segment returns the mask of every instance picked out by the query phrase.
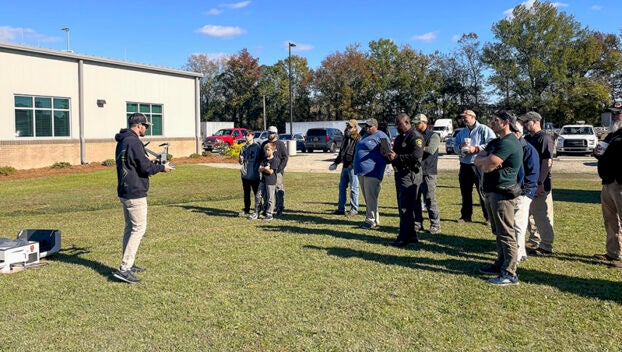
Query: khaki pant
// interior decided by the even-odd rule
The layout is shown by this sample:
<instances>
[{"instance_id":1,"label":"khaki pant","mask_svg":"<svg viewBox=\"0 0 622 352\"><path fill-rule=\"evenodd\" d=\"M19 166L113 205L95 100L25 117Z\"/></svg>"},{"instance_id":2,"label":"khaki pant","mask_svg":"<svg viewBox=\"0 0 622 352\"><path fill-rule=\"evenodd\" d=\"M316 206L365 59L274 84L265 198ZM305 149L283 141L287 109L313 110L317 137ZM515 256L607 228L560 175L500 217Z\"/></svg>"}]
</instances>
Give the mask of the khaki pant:
<instances>
[{"instance_id":1,"label":"khaki pant","mask_svg":"<svg viewBox=\"0 0 622 352\"><path fill-rule=\"evenodd\" d=\"M359 184L365 201L366 207L366 217L365 222L366 222L372 225L380 225L380 218L378 210L378 199L381 188L381 180L377 178L371 177L362 176L358 176L359 180Z\"/></svg>"},{"instance_id":2,"label":"khaki pant","mask_svg":"<svg viewBox=\"0 0 622 352\"><path fill-rule=\"evenodd\" d=\"M530 198L524 195L520 195L517 199L514 215L514 228L517 244L518 254L518 258L527 257L527 254L525 246L525 237L529 221L529 215L530 205L532 201Z\"/></svg>"},{"instance_id":3,"label":"khaki pant","mask_svg":"<svg viewBox=\"0 0 622 352\"><path fill-rule=\"evenodd\" d=\"M145 233L147 224L147 198L130 199L120 198L120 202L122 203L125 222L125 226L123 240L123 256L120 268L121 271L130 270L134 264L136 255L141 241Z\"/></svg>"},{"instance_id":4,"label":"khaki pant","mask_svg":"<svg viewBox=\"0 0 622 352\"><path fill-rule=\"evenodd\" d=\"M601 197L601 203L604 222L606 233L606 247L607 255L612 258L620 258L622 245L622 229L621 225L622 213L622 185L615 182L613 182L602 186Z\"/></svg>"},{"instance_id":5,"label":"khaki pant","mask_svg":"<svg viewBox=\"0 0 622 352\"><path fill-rule=\"evenodd\" d=\"M544 250L553 252L554 232L554 212L552 191L550 191L545 194L540 196L536 196L532 201L530 207L530 236L529 241L534 243Z\"/></svg>"}]
</instances>

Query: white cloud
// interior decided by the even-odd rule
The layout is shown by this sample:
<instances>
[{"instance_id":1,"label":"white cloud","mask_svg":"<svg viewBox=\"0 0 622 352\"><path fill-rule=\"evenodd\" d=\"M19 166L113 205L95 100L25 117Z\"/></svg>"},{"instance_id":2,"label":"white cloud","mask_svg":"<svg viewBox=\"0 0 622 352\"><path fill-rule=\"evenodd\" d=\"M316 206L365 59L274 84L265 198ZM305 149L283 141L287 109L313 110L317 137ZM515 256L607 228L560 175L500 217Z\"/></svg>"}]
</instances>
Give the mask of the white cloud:
<instances>
[{"instance_id":1,"label":"white cloud","mask_svg":"<svg viewBox=\"0 0 622 352\"><path fill-rule=\"evenodd\" d=\"M420 41L428 43L433 42L437 39L437 32L430 32L420 35L416 35L411 38L412 40L416 41Z\"/></svg>"},{"instance_id":2,"label":"white cloud","mask_svg":"<svg viewBox=\"0 0 622 352\"><path fill-rule=\"evenodd\" d=\"M211 9L206 13L209 15L219 15L223 13L225 11L217 9L213 8L215 9Z\"/></svg>"},{"instance_id":3,"label":"white cloud","mask_svg":"<svg viewBox=\"0 0 622 352\"><path fill-rule=\"evenodd\" d=\"M595 11L599 11L603 9L603 6L599 5L594 5L590 8Z\"/></svg>"},{"instance_id":4,"label":"white cloud","mask_svg":"<svg viewBox=\"0 0 622 352\"><path fill-rule=\"evenodd\" d=\"M556 2L554 2L550 4L552 5L552 6L556 8L565 7L567 7L570 6L566 3Z\"/></svg>"},{"instance_id":5,"label":"white cloud","mask_svg":"<svg viewBox=\"0 0 622 352\"><path fill-rule=\"evenodd\" d=\"M54 37L46 36L39 34L34 30L29 28L19 28L7 26L0 26L0 41L11 42L31 42L36 41L40 43L43 42L47 43L60 41L62 39L59 37Z\"/></svg>"},{"instance_id":6,"label":"white cloud","mask_svg":"<svg viewBox=\"0 0 622 352\"><path fill-rule=\"evenodd\" d=\"M458 42L460 40L461 36L456 34L452 36L452 41L454 42Z\"/></svg>"},{"instance_id":7,"label":"white cloud","mask_svg":"<svg viewBox=\"0 0 622 352\"><path fill-rule=\"evenodd\" d=\"M237 26L228 26L210 25L206 25L200 28L195 31L208 36L223 38L229 38L241 35L246 33L247 31Z\"/></svg>"},{"instance_id":8,"label":"white cloud","mask_svg":"<svg viewBox=\"0 0 622 352\"><path fill-rule=\"evenodd\" d=\"M247 6L252 2L250 1L241 1L243 2L233 3L224 4L218 5L221 7L233 9L238 9L243 8Z\"/></svg>"},{"instance_id":9,"label":"white cloud","mask_svg":"<svg viewBox=\"0 0 622 352\"><path fill-rule=\"evenodd\" d=\"M286 41L282 43L283 47L288 48L288 45L290 42L295 44L297 46L293 47L292 46L292 51L301 52L305 52L310 51L314 49L314 46L310 44L298 43L297 43L293 41Z\"/></svg>"}]
</instances>

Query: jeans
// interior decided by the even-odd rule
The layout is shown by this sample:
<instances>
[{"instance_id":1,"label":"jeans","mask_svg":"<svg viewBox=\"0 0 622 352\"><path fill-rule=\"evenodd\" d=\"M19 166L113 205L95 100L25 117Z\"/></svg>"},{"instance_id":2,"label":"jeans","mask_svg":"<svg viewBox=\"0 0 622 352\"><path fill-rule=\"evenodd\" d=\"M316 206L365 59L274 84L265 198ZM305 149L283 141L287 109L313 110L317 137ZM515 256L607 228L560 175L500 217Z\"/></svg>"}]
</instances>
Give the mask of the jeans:
<instances>
[{"instance_id":1,"label":"jeans","mask_svg":"<svg viewBox=\"0 0 622 352\"><path fill-rule=\"evenodd\" d=\"M357 177L354 173L354 168L343 168L341 172L340 178L339 189L339 196L337 210L341 211L345 211L346 196L348 185L350 185L350 211L354 212L358 212L359 181Z\"/></svg>"},{"instance_id":2,"label":"jeans","mask_svg":"<svg viewBox=\"0 0 622 352\"><path fill-rule=\"evenodd\" d=\"M264 208L266 216L270 216L273 214L275 206L275 201L276 185L268 185L262 181L259 186L256 194L255 207L255 213L259 216L261 210L260 206L261 206L262 199L265 200Z\"/></svg>"},{"instance_id":3,"label":"jeans","mask_svg":"<svg viewBox=\"0 0 622 352\"><path fill-rule=\"evenodd\" d=\"M125 222L123 241L123 254L120 271L129 271L134 264L136 255L141 241L146 231L147 223L147 197L142 197L144 198L132 199L119 198L122 204Z\"/></svg>"},{"instance_id":4,"label":"jeans","mask_svg":"<svg viewBox=\"0 0 622 352\"><path fill-rule=\"evenodd\" d=\"M422 198L428 211L428 215L432 228L440 228L440 219L438 206L436 200L435 194L437 182L437 175L423 175L423 179L417 193L415 205L415 229L418 230L423 229L423 211L421 202Z\"/></svg>"},{"instance_id":5,"label":"jeans","mask_svg":"<svg viewBox=\"0 0 622 352\"><path fill-rule=\"evenodd\" d=\"M277 181L275 189L276 189L276 210L284 210L284 196L285 192L284 187L283 181L284 183L284 170L283 172L277 173Z\"/></svg>"},{"instance_id":6,"label":"jeans","mask_svg":"<svg viewBox=\"0 0 622 352\"><path fill-rule=\"evenodd\" d=\"M255 180L251 180L242 178L242 182L244 197L244 206L243 210L247 213L250 211L251 207L251 189L253 193L256 196L258 189L258 188L260 181L259 179Z\"/></svg>"}]
</instances>

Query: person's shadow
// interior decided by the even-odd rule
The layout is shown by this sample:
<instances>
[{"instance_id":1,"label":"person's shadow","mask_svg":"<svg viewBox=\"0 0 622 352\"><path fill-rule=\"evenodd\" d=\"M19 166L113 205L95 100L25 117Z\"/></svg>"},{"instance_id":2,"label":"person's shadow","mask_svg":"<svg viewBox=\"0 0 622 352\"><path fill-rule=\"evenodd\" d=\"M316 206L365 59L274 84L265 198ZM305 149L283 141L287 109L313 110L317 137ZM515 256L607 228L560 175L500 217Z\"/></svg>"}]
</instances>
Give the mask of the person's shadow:
<instances>
[{"instance_id":1,"label":"person's shadow","mask_svg":"<svg viewBox=\"0 0 622 352\"><path fill-rule=\"evenodd\" d=\"M84 258L82 256L91 252L88 248L78 247L73 246L71 247L62 249L58 252L46 258L51 262L56 261L79 265L89 268L93 270L102 276L106 277L110 280L112 280L111 274L117 268L113 268L96 261Z\"/></svg>"}]
</instances>

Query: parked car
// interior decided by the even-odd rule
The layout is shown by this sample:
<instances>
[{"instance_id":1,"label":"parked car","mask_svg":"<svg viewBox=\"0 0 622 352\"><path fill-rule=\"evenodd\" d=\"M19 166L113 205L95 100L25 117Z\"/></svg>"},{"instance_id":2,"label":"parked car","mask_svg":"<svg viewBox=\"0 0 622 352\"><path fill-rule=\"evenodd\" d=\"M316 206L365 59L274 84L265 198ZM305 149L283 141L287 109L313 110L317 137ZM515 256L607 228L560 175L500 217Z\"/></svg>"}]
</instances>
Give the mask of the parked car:
<instances>
[{"instance_id":1,"label":"parked car","mask_svg":"<svg viewBox=\"0 0 622 352\"><path fill-rule=\"evenodd\" d=\"M445 139L446 153L447 154L453 154L457 153L457 146L454 146L454 143L455 137L459 131L463 129L464 128L458 128L453 131L453 134Z\"/></svg>"},{"instance_id":2,"label":"parked car","mask_svg":"<svg viewBox=\"0 0 622 352\"><path fill-rule=\"evenodd\" d=\"M224 142L231 146L234 144L237 139L244 136L246 132L246 128L225 128L217 131L214 135L207 137L203 140L203 149L207 151L212 151L216 145L220 144Z\"/></svg>"},{"instance_id":3,"label":"parked car","mask_svg":"<svg viewBox=\"0 0 622 352\"><path fill-rule=\"evenodd\" d=\"M300 134L294 134L294 138L296 141L296 150L304 151L305 148L304 143L304 137ZM287 142L284 141L290 140L290 134L279 134L278 137L279 140L283 140L286 144Z\"/></svg>"},{"instance_id":4,"label":"parked car","mask_svg":"<svg viewBox=\"0 0 622 352\"><path fill-rule=\"evenodd\" d=\"M307 129L304 145L304 150L302 151L312 152L317 149L321 149L325 152L335 152L340 146L343 140L343 133L341 130L334 128L313 128L308 130Z\"/></svg>"},{"instance_id":5,"label":"parked car","mask_svg":"<svg viewBox=\"0 0 622 352\"><path fill-rule=\"evenodd\" d=\"M573 153L592 154L593 151L598 142L593 126L589 125L564 125L560 130L556 143L556 151L558 156L564 153Z\"/></svg>"}]
</instances>

